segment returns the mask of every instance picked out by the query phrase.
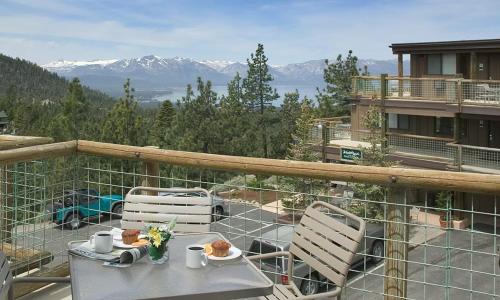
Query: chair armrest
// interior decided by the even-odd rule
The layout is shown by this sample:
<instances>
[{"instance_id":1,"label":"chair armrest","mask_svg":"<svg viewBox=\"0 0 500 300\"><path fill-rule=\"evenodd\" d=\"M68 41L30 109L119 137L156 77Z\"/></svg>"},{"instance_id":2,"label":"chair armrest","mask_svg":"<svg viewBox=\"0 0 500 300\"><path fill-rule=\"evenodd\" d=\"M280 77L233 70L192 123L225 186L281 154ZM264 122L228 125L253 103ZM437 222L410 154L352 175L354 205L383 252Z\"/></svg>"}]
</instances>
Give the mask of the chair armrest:
<instances>
[{"instance_id":1,"label":"chair armrest","mask_svg":"<svg viewBox=\"0 0 500 300\"><path fill-rule=\"evenodd\" d=\"M71 281L70 277L17 277L13 279L13 284L18 283L33 283L31 282L40 283L71 283Z\"/></svg>"},{"instance_id":2,"label":"chair armrest","mask_svg":"<svg viewBox=\"0 0 500 300\"><path fill-rule=\"evenodd\" d=\"M10 300L14 300L14 285L18 283L66 283L70 284L72 280L68 277L17 277L12 280L12 284L9 289L7 299Z\"/></svg>"},{"instance_id":3,"label":"chair armrest","mask_svg":"<svg viewBox=\"0 0 500 300\"><path fill-rule=\"evenodd\" d=\"M293 278L293 271L292 273L293 267L293 256L290 252L286 251L280 251L276 252L268 253L264 254L260 254L251 256L245 256L250 260L264 259L279 256L288 256L288 267L287 271L289 278Z\"/></svg>"},{"instance_id":4,"label":"chair armrest","mask_svg":"<svg viewBox=\"0 0 500 300\"><path fill-rule=\"evenodd\" d=\"M314 294L312 295L303 296L299 296L296 298L293 299L300 300L310 300L326 298L331 297L335 297L339 295L341 292L342 290L343 289L337 286L334 290L326 292Z\"/></svg>"},{"instance_id":5,"label":"chair armrest","mask_svg":"<svg viewBox=\"0 0 500 300\"><path fill-rule=\"evenodd\" d=\"M286 251L277 251L279 252L274 252L263 254L259 254L250 256L246 256L248 260L262 259L274 257L279 256L288 256L289 258L293 258L293 257L290 252Z\"/></svg>"}]
</instances>

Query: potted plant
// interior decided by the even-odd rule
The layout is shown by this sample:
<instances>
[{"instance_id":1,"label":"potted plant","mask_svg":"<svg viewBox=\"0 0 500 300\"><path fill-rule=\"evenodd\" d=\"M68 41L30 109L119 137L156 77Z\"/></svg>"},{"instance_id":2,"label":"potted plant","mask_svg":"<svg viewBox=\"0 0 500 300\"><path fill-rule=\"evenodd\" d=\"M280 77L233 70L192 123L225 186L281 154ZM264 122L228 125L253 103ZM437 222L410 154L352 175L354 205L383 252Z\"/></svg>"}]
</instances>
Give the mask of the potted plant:
<instances>
[{"instance_id":1,"label":"potted plant","mask_svg":"<svg viewBox=\"0 0 500 300\"><path fill-rule=\"evenodd\" d=\"M436 208L438 208L440 212L440 226L443 228L448 228L450 221L451 216L448 212L451 208L451 204L452 194L448 191L440 191L436 196Z\"/></svg>"},{"instance_id":2,"label":"potted plant","mask_svg":"<svg viewBox=\"0 0 500 300\"><path fill-rule=\"evenodd\" d=\"M442 212L440 216L440 224L441 228L448 228L449 222L448 218L449 220L448 214L447 214L444 212Z\"/></svg>"},{"instance_id":3,"label":"potted plant","mask_svg":"<svg viewBox=\"0 0 500 300\"><path fill-rule=\"evenodd\" d=\"M168 248L167 244L172 236L172 231L175 226L176 222L176 218L172 219L168 225L154 226L156 225L149 225L145 228L147 229L147 234L146 238L149 242L148 253L151 261L155 264L161 264L168 260Z\"/></svg>"}]
</instances>

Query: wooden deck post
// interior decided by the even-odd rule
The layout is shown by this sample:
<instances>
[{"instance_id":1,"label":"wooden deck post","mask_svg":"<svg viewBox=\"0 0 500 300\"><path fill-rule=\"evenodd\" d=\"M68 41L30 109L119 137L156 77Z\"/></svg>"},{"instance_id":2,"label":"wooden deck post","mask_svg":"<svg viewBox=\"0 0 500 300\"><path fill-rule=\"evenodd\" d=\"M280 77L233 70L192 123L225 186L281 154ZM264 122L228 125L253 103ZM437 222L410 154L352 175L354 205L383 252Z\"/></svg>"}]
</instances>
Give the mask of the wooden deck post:
<instances>
[{"instance_id":1,"label":"wooden deck post","mask_svg":"<svg viewBox=\"0 0 500 300\"><path fill-rule=\"evenodd\" d=\"M3 242L10 242L11 234L14 221L14 215L12 211L13 203L12 193L13 189L12 176L7 172L8 166L4 164L0 166L0 240Z\"/></svg>"},{"instance_id":2,"label":"wooden deck post","mask_svg":"<svg viewBox=\"0 0 500 300\"><path fill-rule=\"evenodd\" d=\"M398 188L390 188L387 195L387 206L385 234L386 239L385 248L385 253L384 296L384 300L405 299L407 295L408 258L409 229L407 224L409 219L406 203L406 190Z\"/></svg>"},{"instance_id":3,"label":"wooden deck post","mask_svg":"<svg viewBox=\"0 0 500 300\"><path fill-rule=\"evenodd\" d=\"M398 53L398 77L401 78L404 76L403 63L403 55L402 53ZM399 79L398 82L398 97L400 97L400 99L403 95L403 80Z\"/></svg>"},{"instance_id":4,"label":"wooden deck post","mask_svg":"<svg viewBox=\"0 0 500 300\"><path fill-rule=\"evenodd\" d=\"M142 181L142 186L147 187L159 187L159 177L160 173L159 168L159 164L158 162L148 161L144 161L143 164L143 169L142 174L144 175ZM154 195L157 193L150 191L142 191L143 194L148 195ZM157 149L160 147L154 146L149 146L145 148L150 148Z\"/></svg>"},{"instance_id":5,"label":"wooden deck post","mask_svg":"<svg viewBox=\"0 0 500 300\"><path fill-rule=\"evenodd\" d=\"M387 80L388 74L381 74L380 79L381 90L380 101L380 110L382 123L381 124L381 137L383 142L382 143L381 147L385 148L388 146L387 143L387 125L385 109L385 101L387 93Z\"/></svg>"}]
</instances>

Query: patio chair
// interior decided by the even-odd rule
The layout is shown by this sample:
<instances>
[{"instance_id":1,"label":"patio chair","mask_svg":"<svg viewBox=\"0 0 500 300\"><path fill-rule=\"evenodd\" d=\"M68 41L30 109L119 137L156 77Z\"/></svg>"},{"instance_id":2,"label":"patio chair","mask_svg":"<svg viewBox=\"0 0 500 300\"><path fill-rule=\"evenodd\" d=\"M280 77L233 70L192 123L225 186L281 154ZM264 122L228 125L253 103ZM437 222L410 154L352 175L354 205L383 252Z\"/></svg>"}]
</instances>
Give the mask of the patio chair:
<instances>
[{"instance_id":1,"label":"patio chair","mask_svg":"<svg viewBox=\"0 0 500 300\"><path fill-rule=\"evenodd\" d=\"M14 292L13 285L17 283L70 283L70 277L21 277L13 278L9 263L5 254L0 251L0 300L6 300L4 299L13 300L14 298Z\"/></svg>"},{"instance_id":2,"label":"patio chair","mask_svg":"<svg viewBox=\"0 0 500 300\"><path fill-rule=\"evenodd\" d=\"M325 297L340 297L341 290L356 252L359 244L365 233L365 221L354 215L328 203L318 201L311 204L306 210L299 224L295 226L293 239L289 250L252 256L248 257L250 260L265 259L278 256L288 256L288 272L289 284L275 284L273 295L259 299L304 299L315 299ZM293 281L293 260L301 260L327 279L335 284L335 289L312 295L303 295ZM331 218L332 215L340 215L345 218L345 222L337 218Z\"/></svg>"},{"instance_id":3,"label":"patio chair","mask_svg":"<svg viewBox=\"0 0 500 300\"><path fill-rule=\"evenodd\" d=\"M136 187L128 192L125 198L121 224L122 229L140 229L149 224L161 225L170 222L173 218L177 217L177 223L175 227L176 232L209 232L212 218L212 198L207 190L199 188L190 189L168 188ZM136 192L145 192L150 195L141 194Z\"/></svg>"}]
</instances>

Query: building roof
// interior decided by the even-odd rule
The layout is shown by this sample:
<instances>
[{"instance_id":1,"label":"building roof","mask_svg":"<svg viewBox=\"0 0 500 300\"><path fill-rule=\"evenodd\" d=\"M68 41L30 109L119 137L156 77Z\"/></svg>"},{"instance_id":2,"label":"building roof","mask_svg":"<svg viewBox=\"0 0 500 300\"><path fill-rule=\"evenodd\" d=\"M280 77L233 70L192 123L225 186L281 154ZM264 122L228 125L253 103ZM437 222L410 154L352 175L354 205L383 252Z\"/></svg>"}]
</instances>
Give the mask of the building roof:
<instances>
[{"instance_id":1,"label":"building roof","mask_svg":"<svg viewBox=\"0 0 500 300\"><path fill-rule=\"evenodd\" d=\"M429 42L407 43L395 43L389 46L392 50L394 54L426 53L439 52L469 52L473 51L482 52L496 52L500 52L500 39L484 39L482 40L469 40L451 41Z\"/></svg>"},{"instance_id":2,"label":"building roof","mask_svg":"<svg viewBox=\"0 0 500 300\"><path fill-rule=\"evenodd\" d=\"M7 118L8 117L5 111L0 111L0 118Z\"/></svg>"}]
</instances>

